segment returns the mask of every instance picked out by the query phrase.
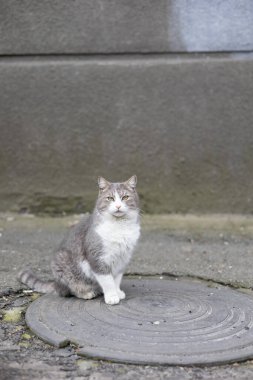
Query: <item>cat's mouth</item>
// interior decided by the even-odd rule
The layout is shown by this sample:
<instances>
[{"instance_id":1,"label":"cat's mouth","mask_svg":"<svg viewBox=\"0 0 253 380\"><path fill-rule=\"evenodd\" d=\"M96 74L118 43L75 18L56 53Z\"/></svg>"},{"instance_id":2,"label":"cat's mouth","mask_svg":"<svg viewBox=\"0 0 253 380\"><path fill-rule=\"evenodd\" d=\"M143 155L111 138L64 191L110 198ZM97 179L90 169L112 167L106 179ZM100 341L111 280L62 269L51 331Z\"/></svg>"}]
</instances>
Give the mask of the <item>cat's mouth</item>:
<instances>
[{"instance_id":1,"label":"cat's mouth","mask_svg":"<svg viewBox=\"0 0 253 380\"><path fill-rule=\"evenodd\" d=\"M116 217L121 217L125 215L125 213L119 210L116 211L112 214Z\"/></svg>"}]
</instances>

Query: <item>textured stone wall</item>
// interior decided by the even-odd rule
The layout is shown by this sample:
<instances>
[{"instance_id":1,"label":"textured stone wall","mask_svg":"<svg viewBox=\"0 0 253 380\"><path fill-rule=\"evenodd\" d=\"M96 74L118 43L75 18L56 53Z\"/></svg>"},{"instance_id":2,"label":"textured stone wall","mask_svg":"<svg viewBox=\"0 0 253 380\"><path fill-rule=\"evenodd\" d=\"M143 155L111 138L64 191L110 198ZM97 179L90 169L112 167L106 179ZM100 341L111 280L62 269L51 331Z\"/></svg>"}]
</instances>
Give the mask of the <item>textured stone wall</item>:
<instances>
[{"instance_id":1,"label":"textured stone wall","mask_svg":"<svg viewBox=\"0 0 253 380\"><path fill-rule=\"evenodd\" d=\"M117 0L81 0L67 1L10 0L0 2L0 210L10 209L37 212L79 212L91 209L96 195L96 179L99 174L115 181L126 179L134 173L138 175L143 210L150 212L253 212L253 126L253 2L245 0L216 1L200 0L141 0L135 1Z\"/></svg>"}]
</instances>

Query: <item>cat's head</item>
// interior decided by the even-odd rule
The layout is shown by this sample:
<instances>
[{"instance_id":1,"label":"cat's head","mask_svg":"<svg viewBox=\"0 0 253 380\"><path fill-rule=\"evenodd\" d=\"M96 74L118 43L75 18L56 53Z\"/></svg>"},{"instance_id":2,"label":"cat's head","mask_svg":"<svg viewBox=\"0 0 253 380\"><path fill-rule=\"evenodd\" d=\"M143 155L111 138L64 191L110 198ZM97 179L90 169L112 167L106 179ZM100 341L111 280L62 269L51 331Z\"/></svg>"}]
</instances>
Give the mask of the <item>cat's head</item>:
<instances>
[{"instance_id":1,"label":"cat's head","mask_svg":"<svg viewBox=\"0 0 253 380\"><path fill-rule=\"evenodd\" d=\"M118 183L112 183L101 177L98 178L99 193L97 202L96 206L99 213L105 216L113 217L118 218L132 218L137 216L139 212L139 199L136 190L137 178L134 174L131 178L124 182Z\"/></svg>"}]
</instances>

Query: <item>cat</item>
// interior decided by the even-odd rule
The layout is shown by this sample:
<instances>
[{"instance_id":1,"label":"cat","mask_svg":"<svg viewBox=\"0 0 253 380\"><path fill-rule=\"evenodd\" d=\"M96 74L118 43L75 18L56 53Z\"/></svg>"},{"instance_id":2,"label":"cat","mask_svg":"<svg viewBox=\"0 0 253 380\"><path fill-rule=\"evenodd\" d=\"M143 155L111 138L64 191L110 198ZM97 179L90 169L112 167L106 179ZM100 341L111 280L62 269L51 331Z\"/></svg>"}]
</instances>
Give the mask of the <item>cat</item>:
<instances>
[{"instance_id":1,"label":"cat","mask_svg":"<svg viewBox=\"0 0 253 380\"><path fill-rule=\"evenodd\" d=\"M120 288L122 277L126 267L129 262L140 235L139 197L136 190L137 178L135 175L125 182L117 183L111 183L102 177L98 178L99 193L93 213L73 227L61 244L51 264L54 281L41 281L29 270L22 271L19 276L20 281L36 291L43 293L53 293L63 296L72 295L84 299L91 299L103 293L106 304L112 305L117 304L125 297L125 293Z\"/></svg>"}]
</instances>

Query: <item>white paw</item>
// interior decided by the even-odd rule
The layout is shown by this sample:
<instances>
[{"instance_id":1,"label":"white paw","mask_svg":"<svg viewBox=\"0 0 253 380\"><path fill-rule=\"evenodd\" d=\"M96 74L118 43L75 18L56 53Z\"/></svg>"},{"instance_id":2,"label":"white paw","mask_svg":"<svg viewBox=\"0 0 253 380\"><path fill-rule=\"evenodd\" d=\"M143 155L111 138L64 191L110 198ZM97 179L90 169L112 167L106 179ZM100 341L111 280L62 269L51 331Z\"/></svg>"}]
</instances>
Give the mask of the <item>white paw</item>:
<instances>
[{"instance_id":1,"label":"white paw","mask_svg":"<svg viewBox=\"0 0 253 380\"><path fill-rule=\"evenodd\" d=\"M83 297L83 299L89 300L90 299L95 298L97 294L93 291L91 291L86 293L85 293Z\"/></svg>"},{"instance_id":2,"label":"white paw","mask_svg":"<svg viewBox=\"0 0 253 380\"><path fill-rule=\"evenodd\" d=\"M119 289L117 292L118 296L120 300L125 299L126 295L125 292Z\"/></svg>"},{"instance_id":3,"label":"white paw","mask_svg":"<svg viewBox=\"0 0 253 380\"><path fill-rule=\"evenodd\" d=\"M118 304L120 300L119 296L117 295L119 294L106 294L108 295L104 295L105 303L111 305Z\"/></svg>"}]
</instances>

